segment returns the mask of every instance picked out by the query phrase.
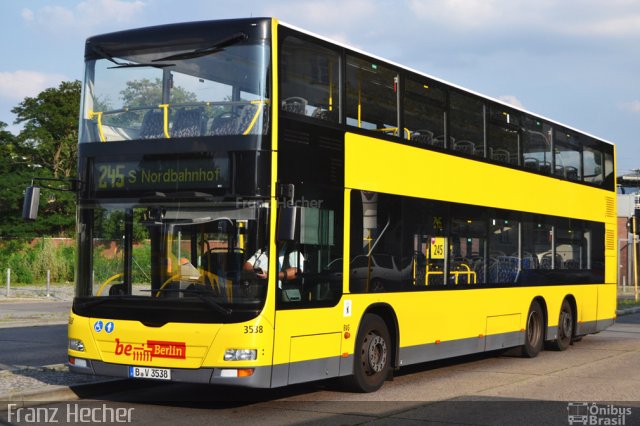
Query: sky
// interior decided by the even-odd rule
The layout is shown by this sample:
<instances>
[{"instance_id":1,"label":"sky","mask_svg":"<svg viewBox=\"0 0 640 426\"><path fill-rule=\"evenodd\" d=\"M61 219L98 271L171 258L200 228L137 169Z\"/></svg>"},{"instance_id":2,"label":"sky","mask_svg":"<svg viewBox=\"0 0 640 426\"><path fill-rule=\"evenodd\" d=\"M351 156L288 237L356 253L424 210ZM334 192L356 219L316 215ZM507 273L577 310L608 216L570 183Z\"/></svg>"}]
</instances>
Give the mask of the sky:
<instances>
[{"instance_id":1,"label":"sky","mask_svg":"<svg viewBox=\"0 0 640 426\"><path fill-rule=\"evenodd\" d=\"M62 80L83 80L84 39L92 35L144 26L201 20L269 16L496 99L503 101L612 142L617 145L618 175L640 168L640 0L269 0L0 0L0 121L7 123L11 132L18 133L20 128L10 110L28 96L35 96L47 87L57 87Z\"/></svg>"}]
</instances>

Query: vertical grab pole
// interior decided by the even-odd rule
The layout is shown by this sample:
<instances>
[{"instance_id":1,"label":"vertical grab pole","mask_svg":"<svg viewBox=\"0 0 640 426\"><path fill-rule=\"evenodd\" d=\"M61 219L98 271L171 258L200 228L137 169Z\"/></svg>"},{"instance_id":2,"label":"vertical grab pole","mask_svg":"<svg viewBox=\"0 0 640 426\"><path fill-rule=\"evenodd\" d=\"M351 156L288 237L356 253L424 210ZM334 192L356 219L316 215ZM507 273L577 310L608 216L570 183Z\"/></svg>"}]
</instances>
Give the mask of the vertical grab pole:
<instances>
[{"instance_id":1,"label":"vertical grab pole","mask_svg":"<svg viewBox=\"0 0 640 426\"><path fill-rule=\"evenodd\" d=\"M638 271L637 248L637 240L638 238L636 232L637 228L636 217L635 214L632 218L633 243L633 263L634 279L635 301L637 304L638 300Z\"/></svg>"}]
</instances>

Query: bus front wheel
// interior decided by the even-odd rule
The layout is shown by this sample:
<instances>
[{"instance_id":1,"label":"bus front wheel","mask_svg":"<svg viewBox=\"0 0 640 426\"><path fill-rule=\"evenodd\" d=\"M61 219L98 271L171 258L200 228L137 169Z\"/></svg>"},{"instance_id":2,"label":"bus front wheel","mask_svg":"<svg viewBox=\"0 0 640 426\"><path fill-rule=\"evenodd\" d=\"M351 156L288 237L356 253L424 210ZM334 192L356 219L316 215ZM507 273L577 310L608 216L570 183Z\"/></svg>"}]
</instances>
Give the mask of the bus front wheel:
<instances>
[{"instance_id":1,"label":"bus front wheel","mask_svg":"<svg viewBox=\"0 0 640 426\"><path fill-rule=\"evenodd\" d=\"M353 375L345 378L346 384L349 388L361 392L373 392L379 389L387 378L389 374L392 349L389 333L386 325L382 318L373 314L366 314L363 319L357 335L354 354L354 368Z\"/></svg>"},{"instance_id":2,"label":"bus front wheel","mask_svg":"<svg viewBox=\"0 0 640 426\"><path fill-rule=\"evenodd\" d=\"M540 303L534 300L531 304L528 314L525 332L525 342L521 349L522 355L523 357L530 358L536 357L543 347L544 331L544 316Z\"/></svg>"}]
</instances>

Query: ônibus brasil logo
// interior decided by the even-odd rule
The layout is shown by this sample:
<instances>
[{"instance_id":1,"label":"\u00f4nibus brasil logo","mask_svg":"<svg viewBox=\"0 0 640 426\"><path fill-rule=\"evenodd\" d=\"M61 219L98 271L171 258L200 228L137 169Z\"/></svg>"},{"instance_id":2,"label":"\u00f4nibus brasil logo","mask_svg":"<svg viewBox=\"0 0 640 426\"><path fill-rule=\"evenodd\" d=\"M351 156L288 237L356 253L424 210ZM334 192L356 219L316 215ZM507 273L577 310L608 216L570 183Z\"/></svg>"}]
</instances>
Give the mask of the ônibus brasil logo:
<instances>
[{"instance_id":1,"label":"\u00f4nibus brasil logo","mask_svg":"<svg viewBox=\"0 0 640 426\"><path fill-rule=\"evenodd\" d=\"M183 342L157 341L149 340L145 343L133 344L129 344L121 343L119 338L115 339L115 355L131 357L135 361L151 361L155 358L186 359L186 344Z\"/></svg>"}]
</instances>

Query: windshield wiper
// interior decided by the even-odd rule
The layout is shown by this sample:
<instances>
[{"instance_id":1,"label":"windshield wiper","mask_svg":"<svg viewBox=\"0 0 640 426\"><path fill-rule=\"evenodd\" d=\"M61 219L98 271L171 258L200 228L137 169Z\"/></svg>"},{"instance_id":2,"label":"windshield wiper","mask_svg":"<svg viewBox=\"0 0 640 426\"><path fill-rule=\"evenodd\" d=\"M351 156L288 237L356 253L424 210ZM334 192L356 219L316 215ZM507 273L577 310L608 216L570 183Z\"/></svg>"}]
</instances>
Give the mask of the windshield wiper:
<instances>
[{"instance_id":1,"label":"windshield wiper","mask_svg":"<svg viewBox=\"0 0 640 426\"><path fill-rule=\"evenodd\" d=\"M108 67L108 69L134 68L139 67L146 67L163 68L173 66L175 66L175 64L164 64L144 63L121 63L116 66Z\"/></svg>"},{"instance_id":2,"label":"windshield wiper","mask_svg":"<svg viewBox=\"0 0 640 426\"><path fill-rule=\"evenodd\" d=\"M119 62L112 56L101 48L95 45L91 45L92 50L104 59L106 59L117 65L107 69L131 68L138 67L149 67L162 68L171 66L175 66L175 64L168 64L146 63L141 63Z\"/></svg>"},{"instance_id":3,"label":"windshield wiper","mask_svg":"<svg viewBox=\"0 0 640 426\"><path fill-rule=\"evenodd\" d=\"M248 39L248 35L242 32L239 32L216 43L209 47L197 49L192 51L168 56L158 59L152 60L152 62L156 62L170 60L178 60L191 59L214 54L223 50L227 47Z\"/></svg>"},{"instance_id":4,"label":"windshield wiper","mask_svg":"<svg viewBox=\"0 0 640 426\"><path fill-rule=\"evenodd\" d=\"M202 301L203 301L217 312L223 315L227 316L231 315L232 311L231 309L222 306L211 299L212 295L208 295L208 293L200 291L195 290L183 289L158 289L160 290L153 290L159 293L160 292L176 292L195 296Z\"/></svg>"}]
</instances>

